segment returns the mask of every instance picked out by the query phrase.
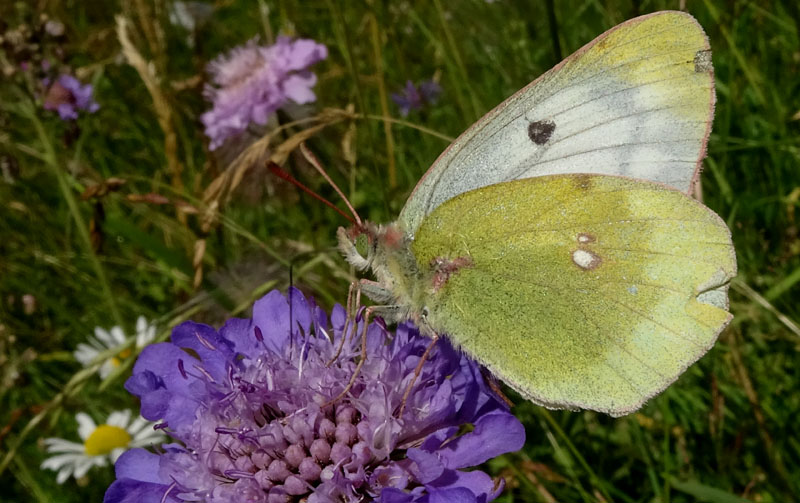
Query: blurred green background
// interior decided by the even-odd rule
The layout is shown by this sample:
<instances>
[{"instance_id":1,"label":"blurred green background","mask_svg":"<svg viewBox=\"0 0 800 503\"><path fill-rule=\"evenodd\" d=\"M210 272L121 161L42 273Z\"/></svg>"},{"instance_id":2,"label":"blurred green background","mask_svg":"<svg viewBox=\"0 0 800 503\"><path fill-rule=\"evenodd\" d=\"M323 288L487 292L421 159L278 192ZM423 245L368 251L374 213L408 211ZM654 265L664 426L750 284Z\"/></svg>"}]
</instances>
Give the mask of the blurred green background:
<instances>
[{"instance_id":1,"label":"blurred green background","mask_svg":"<svg viewBox=\"0 0 800 503\"><path fill-rule=\"evenodd\" d=\"M169 0L98 1L7 0L0 3L0 32L41 25L44 15L65 25L64 35L38 49L94 86L100 110L73 123L63 122L35 102L35 83L19 74L3 74L0 89L0 425L0 502L100 501L114 474L108 467L58 486L54 473L38 469L46 455L40 439L53 436L77 440L74 413L84 410L100 421L113 409L139 406L122 388L132 357L104 382L79 367L71 352L98 327L122 326L129 335L139 314L158 321L162 340L172 325L189 318L217 325L232 314L245 315L252 301L270 289L287 287L290 280L327 307L345 300L351 272L335 250L335 232L343 218L262 168L266 148L252 149L254 162L230 166L231 152L210 154L199 117L208 105L201 96L206 64L218 54L257 36L269 42L279 34L312 38L329 47L329 58L311 69L319 76L316 105L278 114L281 124L303 116L312 121L275 131L268 152L281 152L279 145L310 125L320 125L307 142L365 219L384 223L395 218L413 186L448 142L489 109L605 30L629 18L657 10L685 8L705 27L713 49L718 102L703 175L703 200L731 226L740 272L730 291L734 320L714 348L671 387L635 414L617 420L593 412L548 412L511 394L529 436L524 450L490 461L488 472L506 477L507 489L498 501L587 502L791 502L800 491L800 334L800 264L797 214L800 189L800 5L795 1L454 1L220 1L206 4L207 15L193 31L169 22ZM389 96L406 84L434 78L444 89L438 102L403 118ZM288 153L286 167L303 183L336 202L334 191L295 153ZM114 16L125 16L132 45L150 65L134 69L122 54ZM14 51L3 45L3 66L14 65ZM213 192L222 181L230 185L224 195ZM233 188L233 173L243 177Z\"/></svg>"}]
</instances>

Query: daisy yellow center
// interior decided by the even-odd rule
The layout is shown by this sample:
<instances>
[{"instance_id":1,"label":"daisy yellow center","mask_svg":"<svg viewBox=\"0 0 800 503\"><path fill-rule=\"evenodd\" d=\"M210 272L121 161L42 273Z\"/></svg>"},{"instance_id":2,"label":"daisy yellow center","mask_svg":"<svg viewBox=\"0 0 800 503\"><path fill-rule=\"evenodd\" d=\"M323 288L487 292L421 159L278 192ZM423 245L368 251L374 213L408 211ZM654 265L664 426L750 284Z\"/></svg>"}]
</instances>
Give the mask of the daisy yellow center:
<instances>
[{"instance_id":1,"label":"daisy yellow center","mask_svg":"<svg viewBox=\"0 0 800 503\"><path fill-rule=\"evenodd\" d=\"M86 440L84 444L86 454L92 456L104 455L110 453L113 449L121 447L127 447L131 440L130 434L124 429L117 426L102 424L96 428Z\"/></svg>"},{"instance_id":2,"label":"daisy yellow center","mask_svg":"<svg viewBox=\"0 0 800 503\"><path fill-rule=\"evenodd\" d=\"M128 358L132 354L132 350L129 348L127 348L122 351L116 356L111 358L111 362L114 367L118 367L124 359Z\"/></svg>"}]
</instances>

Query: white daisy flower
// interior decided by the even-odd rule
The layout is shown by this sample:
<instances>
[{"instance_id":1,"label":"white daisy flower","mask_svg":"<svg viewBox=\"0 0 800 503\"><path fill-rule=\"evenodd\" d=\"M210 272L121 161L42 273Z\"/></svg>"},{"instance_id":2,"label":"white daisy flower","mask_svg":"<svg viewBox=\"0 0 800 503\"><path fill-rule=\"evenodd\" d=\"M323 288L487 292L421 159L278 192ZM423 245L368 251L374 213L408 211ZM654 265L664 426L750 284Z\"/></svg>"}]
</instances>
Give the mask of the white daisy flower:
<instances>
[{"instance_id":1,"label":"white daisy flower","mask_svg":"<svg viewBox=\"0 0 800 503\"><path fill-rule=\"evenodd\" d=\"M100 377L105 378L125 359L131 356L132 352L131 347L122 348L127 339L121 327L115 326L108 331L99 327L95 327L95 336L88 339L88 344L80 343L74 353L74 357L85 367L93 363L100 354L110 349L119 348L119 352L114 356L107 358L98 370ZM148 322L144 316L139 316L136 325L136 349L141 349L154 340L156 333L156 326Z\"/></svg>"},{"instance_id":2,"label":"white daisy flower","mask_svg":"<svg viewBox=\"0 0 800 503\"><path fill-rule=\"evenodd\" d=\"M97 425L90 416L82 412L75 415L79 424L78 433L84 443L78 443L59 438L48 438L44 441L48 452L56 454L42 462L41 468L58 471L57 481L60 485L72 475L77 479L84 476L92 466L106 466L109 461L113 464L122 453L133 447L144 447L162 443L166 437L162 432L153 430L153 423L139 416L131 420L132 415L130 410L112 412L104 424Z\"/></svg>"},{"instance_id":3,"label":"white daisy flower","mask_svg":"<svg viewBox=\"0 0 800 503\"><path fill-rule=\"evenodd\" d=\"M136 348L141 349L143 348L155 339L156 333L156 325L153 323L149 323L144 316L139 316L136 325Z\"/></svg>"}]
</instances>

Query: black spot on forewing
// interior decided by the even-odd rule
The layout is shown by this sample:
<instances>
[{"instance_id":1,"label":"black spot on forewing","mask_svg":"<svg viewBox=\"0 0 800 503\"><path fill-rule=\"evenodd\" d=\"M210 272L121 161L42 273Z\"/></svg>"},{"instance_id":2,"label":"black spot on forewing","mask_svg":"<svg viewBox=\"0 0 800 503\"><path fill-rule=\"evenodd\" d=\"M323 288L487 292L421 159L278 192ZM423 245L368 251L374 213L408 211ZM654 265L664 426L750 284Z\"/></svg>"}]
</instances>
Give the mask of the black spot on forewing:
<instances>
[{"instance_id":1,"label":"black spot on forewing","mask_svg":"<svg viewBox=\"0 0 800 503\"><path fill-rule=\"evenodd\" d=\"M694 69L696 73L705 73L713 70L711 54L711 50L701 50L696 52L694 59Z\"/></svg>"},{"instance_id":2,"label":"black spot on forewing","mask_svg":"<svg viewBox=\"0 0 800 503\"><path fill-rule=\"evenodd\" d=\"M552 135L556 127L555 123L547 120L535 121L530 123L528 127L528 135L531 141L538 145L542 145L548 142Z\"/></svg>"}]
</instances>

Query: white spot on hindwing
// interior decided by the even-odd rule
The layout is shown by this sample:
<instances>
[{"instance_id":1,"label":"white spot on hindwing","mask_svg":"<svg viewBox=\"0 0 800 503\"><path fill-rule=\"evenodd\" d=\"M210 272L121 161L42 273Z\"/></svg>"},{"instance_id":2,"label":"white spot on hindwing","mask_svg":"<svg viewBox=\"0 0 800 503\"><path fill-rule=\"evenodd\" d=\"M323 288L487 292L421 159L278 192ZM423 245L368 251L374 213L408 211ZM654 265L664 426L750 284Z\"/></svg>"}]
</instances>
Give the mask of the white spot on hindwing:
<instances>
[{"instance_id":1,"label":"white spot on hindwing","mask_svg":"<svg viewBox=\"0 0 800 503\"><path fill-rule=\"evenodd\" d=\"M595 243L597 241L597 237L593 234L585 232L577 233L576 239L579 247L571 253L573 262L580 268L584 270L592 270L599 266L602 261L601 257L587 248L591 243Z\"/></svg>"},{"instance_id":2,"label":"white spot on hindwing","mask_svg":"<svg viewBox=\"0 0 800 503\"><path fill-rule=\"evenodd\" d=\"M575 264L582 269L587 270L595 269L600 263L601 259L598 255L591 251L582 249L577 249L572 252L572 259Z\"/></svg>"}]
</instances>

